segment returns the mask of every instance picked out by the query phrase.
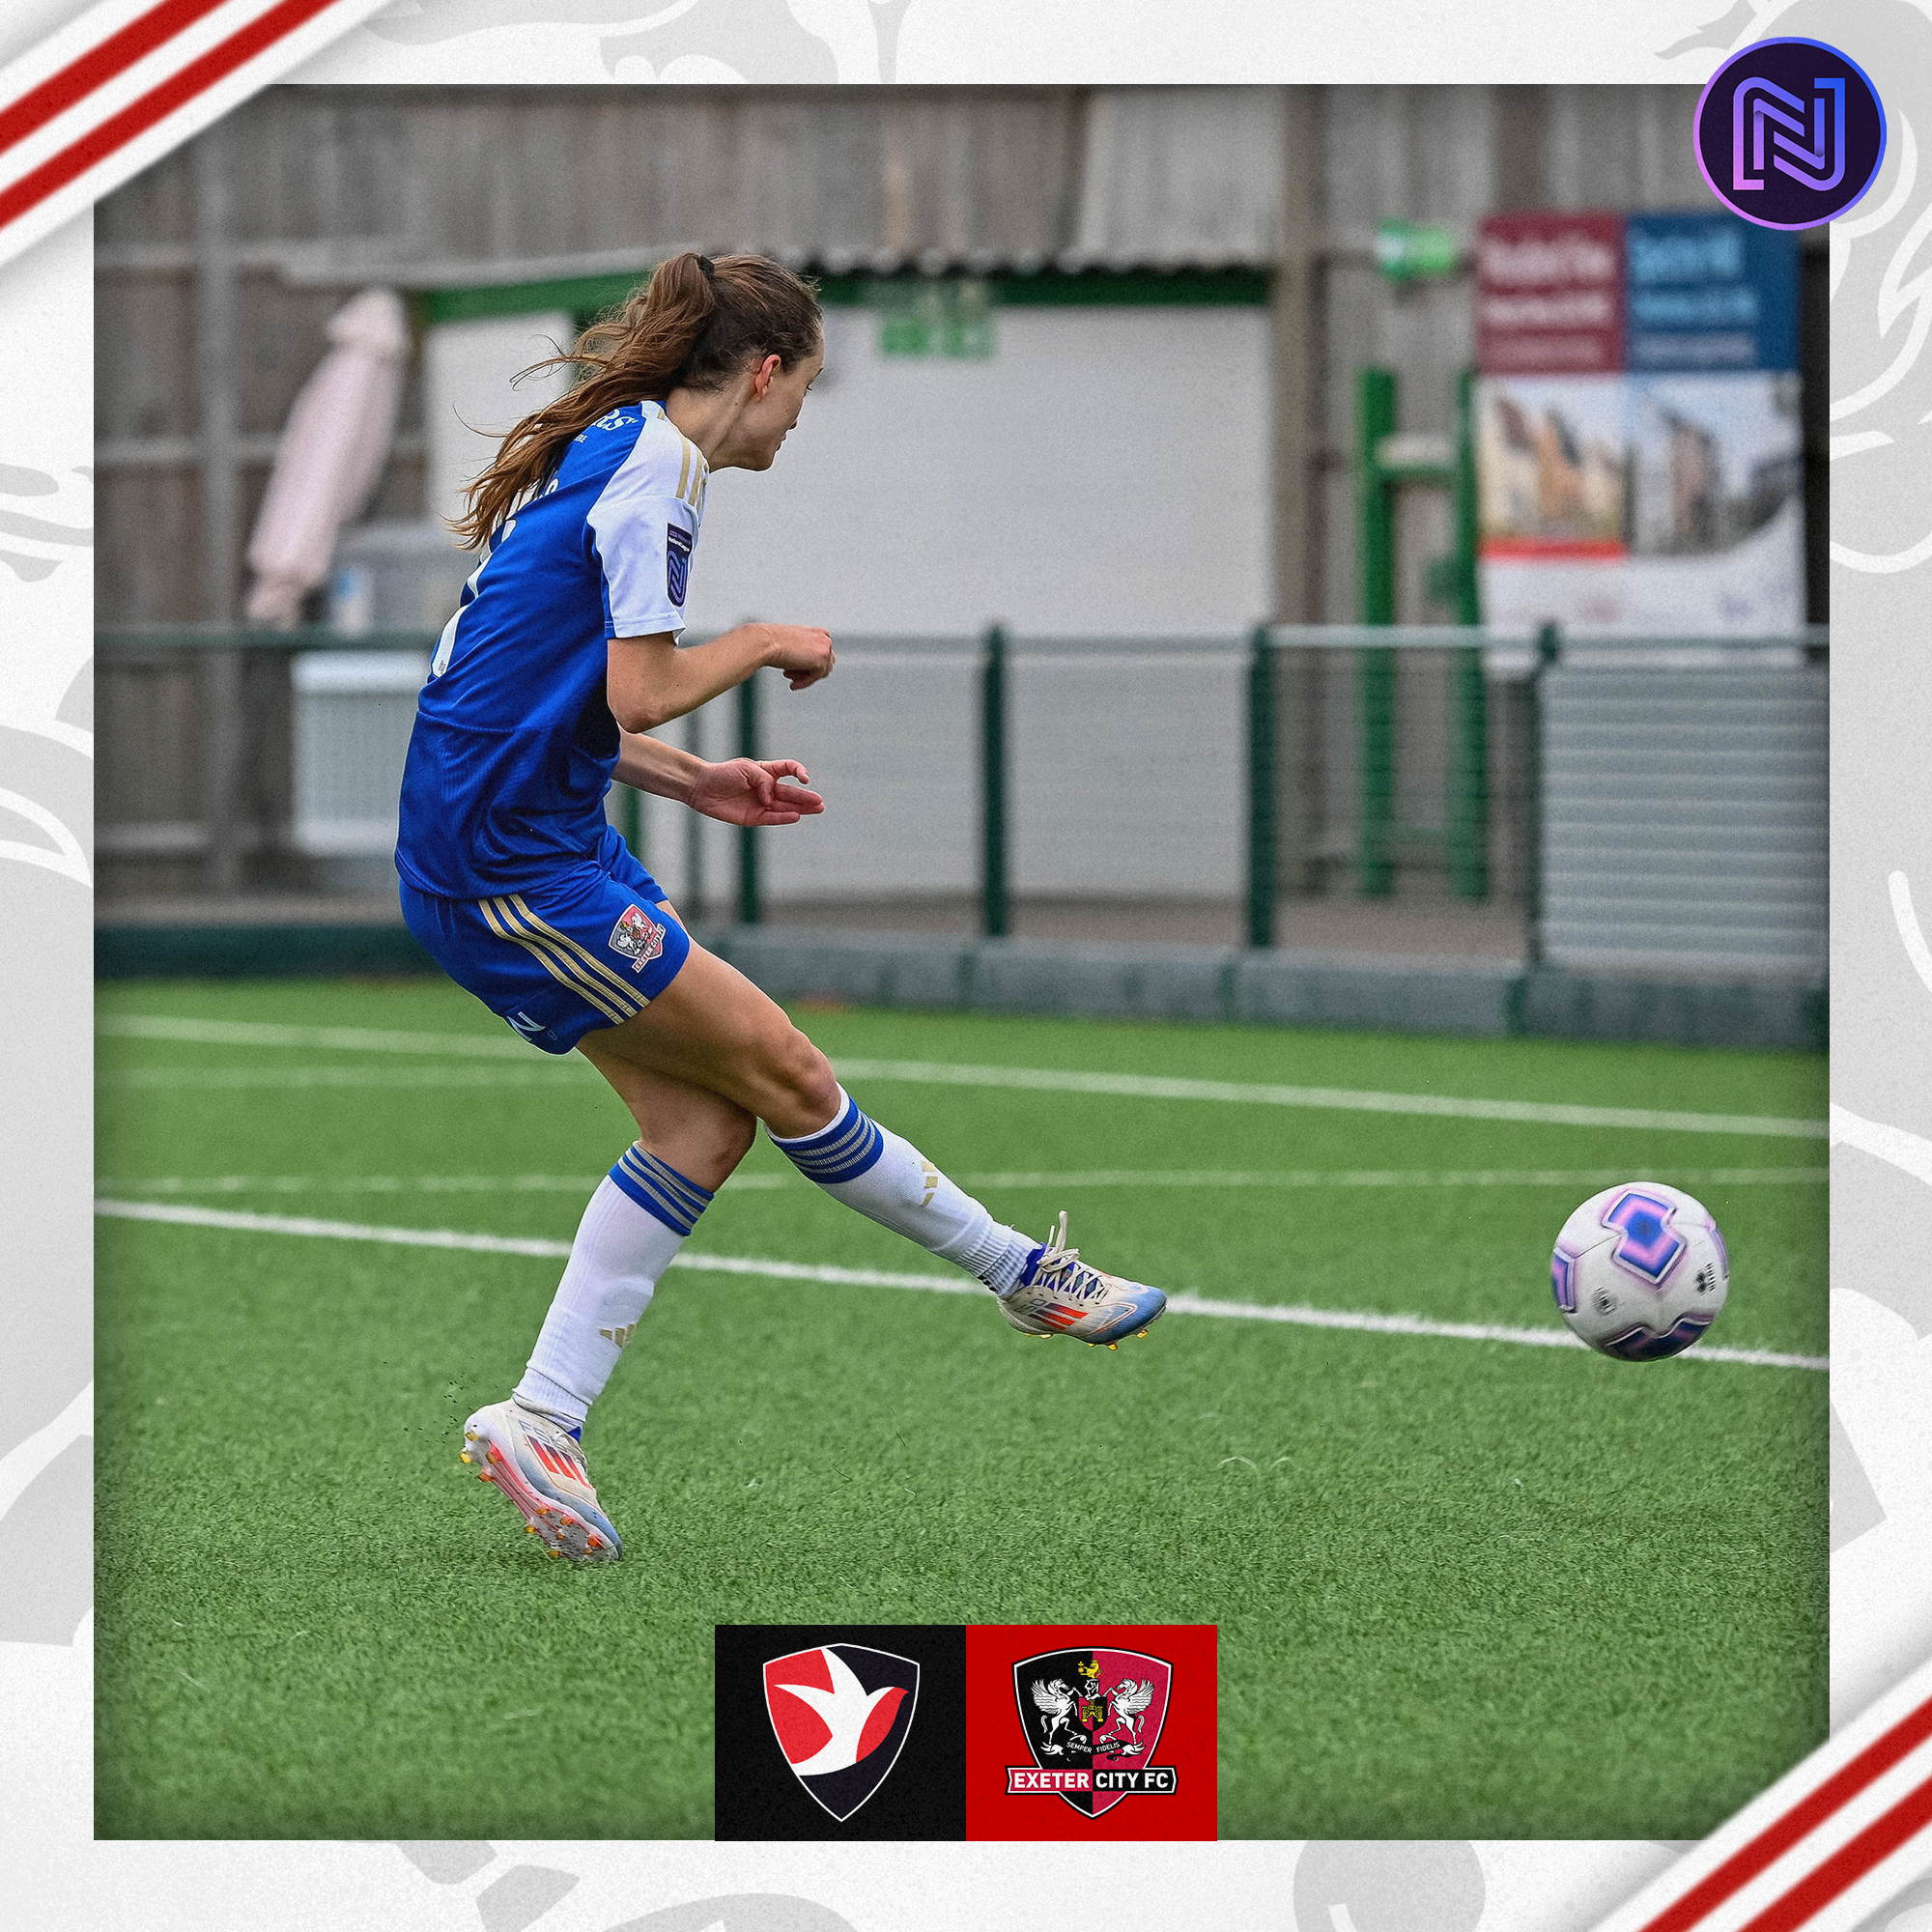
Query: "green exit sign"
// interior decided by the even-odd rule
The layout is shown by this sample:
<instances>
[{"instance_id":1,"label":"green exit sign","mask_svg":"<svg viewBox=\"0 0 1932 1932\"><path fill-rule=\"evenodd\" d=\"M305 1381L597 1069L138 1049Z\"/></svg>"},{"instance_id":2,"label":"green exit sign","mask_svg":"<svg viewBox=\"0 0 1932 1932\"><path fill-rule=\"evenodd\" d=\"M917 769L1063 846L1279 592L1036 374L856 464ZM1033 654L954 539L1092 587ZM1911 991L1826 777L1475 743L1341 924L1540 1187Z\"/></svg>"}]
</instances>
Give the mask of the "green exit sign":
<instances>
[{"instance_id":1,"label":"green exit sign","mask_svg":"<svg viewBox=\"0 0 1932 1932\"><path fill-rule=\"evenodd\" d=\"M987 359L996 353L996 333L988 286L982 279L947 277L874 282L867 291L867 304L879 312L879 349L886 356Z\"/></svg>"},{"instance_id":2,"label":"green exit sign","mask_svg":"<svg viewBox=\"0 0 1932 1932\"><path fill-rule=\"evenodd\" d=\"M1457 231L1447 227L1388 218L1378 224L1375 241L1376 268L1390 281L1399 282L1454 275L1462 265L1462 244Z\"/></svg>"}]
</instances>

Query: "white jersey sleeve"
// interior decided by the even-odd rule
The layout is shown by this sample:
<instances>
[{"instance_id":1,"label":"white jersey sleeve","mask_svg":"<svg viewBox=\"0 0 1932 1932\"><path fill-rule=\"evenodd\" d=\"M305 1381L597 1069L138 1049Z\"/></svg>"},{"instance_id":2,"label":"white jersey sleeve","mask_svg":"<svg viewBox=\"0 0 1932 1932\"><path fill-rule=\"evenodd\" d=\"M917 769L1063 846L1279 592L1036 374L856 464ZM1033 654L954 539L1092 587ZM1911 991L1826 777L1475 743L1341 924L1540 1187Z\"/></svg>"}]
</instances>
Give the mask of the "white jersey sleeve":
<instances>
[{"instance_id":1,"label":"white jersey sleeve","mask_svg":"<svg viewBox=\"0 0 1932 1932\"><path fill-rule=\"evenodd\" d=\"M655 406L646 406L646 418L628 456L611 476L586 516L601 567L608 635L615 639L682 633L691 561L700 525L709 470L703 456Z\"/></svg>"}]
</instances>

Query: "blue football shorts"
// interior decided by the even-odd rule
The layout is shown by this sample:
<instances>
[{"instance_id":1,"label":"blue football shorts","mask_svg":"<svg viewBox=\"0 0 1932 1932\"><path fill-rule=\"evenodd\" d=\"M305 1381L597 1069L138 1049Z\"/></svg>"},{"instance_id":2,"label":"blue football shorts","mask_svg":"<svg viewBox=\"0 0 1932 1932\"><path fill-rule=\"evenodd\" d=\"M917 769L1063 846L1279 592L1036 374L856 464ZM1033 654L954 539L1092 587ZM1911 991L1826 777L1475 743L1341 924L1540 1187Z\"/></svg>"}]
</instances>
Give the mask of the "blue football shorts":
<instances>
[{"instance_id":1,"label":"blue football shorts","mask_svg":"<svg viewBox=\"0 0 1932 1932\"><path fill-rule=\"evenodd\" d=\"M668 985L690 953L690 937L665 902L662 888L625 847L613 840L616 851L564 869L537 885L474 901L423 893L404 879L399 894L406 926L443 970L534 1045L552 1054L569 1053L586 1033L629 1019Z\"/></svg>"}]
</instances>

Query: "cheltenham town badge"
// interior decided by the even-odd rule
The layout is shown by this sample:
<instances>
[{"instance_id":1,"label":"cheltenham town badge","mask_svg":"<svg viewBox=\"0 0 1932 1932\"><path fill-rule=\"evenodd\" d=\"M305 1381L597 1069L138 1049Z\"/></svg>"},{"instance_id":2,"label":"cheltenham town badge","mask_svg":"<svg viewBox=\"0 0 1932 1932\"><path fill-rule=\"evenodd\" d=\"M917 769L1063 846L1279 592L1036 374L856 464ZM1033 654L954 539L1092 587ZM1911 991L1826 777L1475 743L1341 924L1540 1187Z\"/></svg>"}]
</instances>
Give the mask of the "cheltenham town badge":
<instances>
[{"instance_id":1,"label":"cheltenham town badge","mask_svg":"<svg viewBox=\"0 0 1932 1932\"><path fill-rule=\"evenodd\" d=\"M876 1792L895 1764L910 1730L918 1696L920 1666L916 1661L859 1644L836 1643L774 1659L763 1664L764 1700L777 1741L800 1785L835 1819L843 1823Z\"/></svg>"},{"instance_id":2,"label":"cheltenham town badge","mask_svg":"<svg viewBox=\"0 0 1932 1932\"><path fill-rule=\"evenodd\" d=\"M616 923L609 941L611 949L631 959L633 973L640 973L647 964L661 956L665 939L665 928L650 918L639 905L631 904Z\"/></svg>"},{"instance_id":3,"label":"cheltenham town badge","mask_svg":"<svg viewBox=\"0 0 1932 1932\"><path fill-rule=\"evenodd\" d=\"M1015 1696L1034 1764L1009 1767L1009 1794L1056 1794L1087 1817L1097 1817L1129 1795L1165 1796L1177 1791L1176 1769L1151 1763L1168 1709L1173 1671L1168 1662L1132 1651L1094 1648L1053 1652L1027 1659L1013 1665Z\"/></svg>"}]
</instances>

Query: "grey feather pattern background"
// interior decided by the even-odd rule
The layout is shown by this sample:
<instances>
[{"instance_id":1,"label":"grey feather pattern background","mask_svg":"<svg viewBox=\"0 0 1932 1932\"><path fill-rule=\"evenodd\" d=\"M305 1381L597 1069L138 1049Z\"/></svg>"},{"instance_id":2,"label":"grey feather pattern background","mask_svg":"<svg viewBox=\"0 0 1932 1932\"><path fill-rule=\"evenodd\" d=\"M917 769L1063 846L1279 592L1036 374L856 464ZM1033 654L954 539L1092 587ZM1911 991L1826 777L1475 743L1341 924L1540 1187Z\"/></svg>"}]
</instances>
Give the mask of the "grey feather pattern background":
<instances>
[{"instance_id":1,"label":"grey feather pattern background","mask_svg":"<svg viewBox=\"0 0 1932 1932\"><path fill-rule=\"evenodd\" d=\"M0 1411L0 1643L71 1645L92 1601L85 1528L92 1480L86 1323L22 1319L28 1295L85 1306L90 1287L75 1243L71 1179L87 1173L90 1117L73 1094L71 1041L86 1035L90 940L86 879L72 860L91 851L90 681L84 671L60 701L56 736L0 715L0 789L30 803L31 813L0 808L0 944L11 1006L32 1022L12 1028L0 1201L11 1234L0 1309L10 1320L10 1404ZM1850 407L1833 431L1864 440L1833 469L1839 543L1881 598L1838 611L1860 623L1908 625L1922 638L1926 556L1914 554L1932 526L1932 353L1904 352L1932 303L1932 156L1917 146L1932 139L1932 20L1905 0L1800 0L1798 6L1705 1L1658 59L1726 50L1767 31L1896 52L1884 81L1894 145L1885 177L1854 219L1871 215L1897 187L1906 152L1918 169L1884 223L1851 239L1834 292L1834 393ZM366 30L398 45L424 45L509 23L598 26L605 70L642 78L696 60L755 82L831 80L838 34L868 33L876 79L893 79L904 0L402 0ZM1317 1932L1482 1932L1490 1901L1475 1846L1451 1841L1420 1844L1308 1844L1294 1860L1288 1894L1257 1899L1250 1923ZM92 536L83 465L61 472L0 462L0 652L32 650L22 594L87 566ZM393 1899L405 1909L415 1888L440 1891L481 1932L586 1920L568 1907L582 1875L463 1842L401 1845ZM1932 998L1893 973L1854 1032L1844 1071L1878 1116L1932 1136L1932 1092L1923 1054L1932 1047ZM604 1932L865 1932L826 1905L781 1892L639 1901ZM1922 806L1833 851L1872 878L1916 857L1925 904L1932 907L1932 815ZM1887 1522L1872 1477L1833 1413L1833 1548L1859 1543ZM1908 1226L1932 1250L1932 1207L1922 1181L1856 1155L1872 1173L1874 1226ZM1907 1320L1920 1338L1932 1330L1932 1304L1888 1253L1885 1265L1856 1268L1859 1289ZM1868 1920L1867 1932L1929 1932L1932 1879L1918 1883ZM1916 996L1926 1002L1915 1057L1858 1050L1864 1033L1880 1036ZM1854 928L1851 943L1898 957L1898 935L1878 916ZM1883 392L1859 401L1899 360L1904 368ZM1913 711L1921 775L1926 710Z\"/></svg>"},{"instance_id":2,"label":"grey feather pattern background","mask_svg":"<svg viewBox=\"0 0 1932 1932\"><path fill-rule=\"evenodd\" d=\"M76 1093L75 1055L91 1036L91 865L93 799L91 675L83 668L49 720L0 704L0 985L5 986L7 1105L0 1113L0 1221L7 1228L9 1266L0 1273L0 1318L7 1321L11 1402L0 1412L0 1642L70 1645L92 1606L90 1405L79 1400L92 1373L86 1311L92 1293L85 1236L92 1116L83 1077ZM56 471L7 460L0 450L0 683L36 666L48 607L49 579L87 574L93 548L91 469L86 464ZM40 1319L51 1307L65 1319Z\"/></svg>"}]
</instances>

